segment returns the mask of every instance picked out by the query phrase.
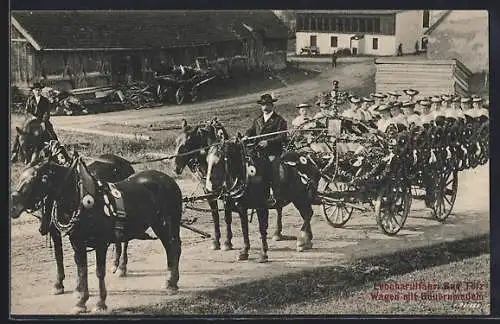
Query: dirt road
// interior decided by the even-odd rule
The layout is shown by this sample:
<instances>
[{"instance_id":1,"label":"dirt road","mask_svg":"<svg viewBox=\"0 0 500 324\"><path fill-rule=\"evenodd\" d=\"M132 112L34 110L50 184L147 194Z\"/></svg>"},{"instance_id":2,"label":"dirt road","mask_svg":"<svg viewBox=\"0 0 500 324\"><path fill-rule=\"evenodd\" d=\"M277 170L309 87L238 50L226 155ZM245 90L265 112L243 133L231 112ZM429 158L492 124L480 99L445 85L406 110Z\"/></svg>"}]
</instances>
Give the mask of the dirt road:
<instances>
[{"instance_id":1,"label":"dirt road","mask_svg":"<svg viewBox=\"0 0 500 324\"><path fill-rule=\"evenodd\" d=\"M260 279L279 277L286 282L287 275L293 280L293 274L303 270L324 266L340 265L363 256L371 256L470 237L489 234L489 165L462 172L459 176L459 189L454 212L445 225L430 219L421 202L414 201L411 212L404 229L395 237L384 236L376 226L374 218L356 215L343 229L330 228L320 216L321 210L317 208L311 225L315 235L313 251L302 253L295 252L295 241L270 242L270 263L260 264L256 262L259 246L256 220L250 225L252 250L249 261L236 262L237 251L209 251L210 241L202 239L187 230L182 230L183 250L181 265L180 293L175 296L166 296L161 288L166 272L165 266L166 258L158 241L135 241L130 244L129 265L129 277L119 279L109 272L110 259L108 263L107 287L108 291L108 306L113 310L122 313L124 308L130 309L145 305L163 304L204 291L220 288L229 288L233 285ZM43 248L45 241L37 232L38 223L28 216L23 216L13 223L11 250L11 313L16 314L64 314L70 311L75 301L71 293L75 285L75 268L68 242L65 238L66 294L52 297L51 290L56 275L52 249ZM290 206L284 210L284 234L296 235L301 223L296 211ZM89 284L91 295L88 306L92 307L96 303L97 285L94 269L94 256L92 252L89 256ZM242 244L238 221L236 216L233 221L234 245L237 250ZM211 224L207 214L199 215L198 227L211 231ZM272 233L275 213L271 212L269 233ZM187 180L180 186L184 190L194 185ZM246 306L241 304L233 313L241 312Z\"/></svg>"},{"instance_id":2,"label":"dirt road","mask_svg":"<svg viewBox=\"0 0 500 324\"><path fill-rule=\"evenodd\" d=\"M82 132L86 129L93 129L108 123L127 125L145 125L156 122L172 120L181 120L194 110L198 113L207 112L207 116L219 116L225 111L237 107L243 109L256 106L255 102L259 97L261 93L254 93L243 96L220 100L204 101L192 104L186 104L179 106L172 105L146 109L124 111L82 116L56 116L52 117L55 129L74 131L75 126ZM341 88L357 90L363 81L370 78L374 73L375 69L373 62L361 62L359 63L342 65L335 70L327 69L317 77L308 81L276 89L270 90L280 99L278 105L294 105L317 95L321 92L329 89L333 78L341 80Z\"/></svg>"}]
</instances>

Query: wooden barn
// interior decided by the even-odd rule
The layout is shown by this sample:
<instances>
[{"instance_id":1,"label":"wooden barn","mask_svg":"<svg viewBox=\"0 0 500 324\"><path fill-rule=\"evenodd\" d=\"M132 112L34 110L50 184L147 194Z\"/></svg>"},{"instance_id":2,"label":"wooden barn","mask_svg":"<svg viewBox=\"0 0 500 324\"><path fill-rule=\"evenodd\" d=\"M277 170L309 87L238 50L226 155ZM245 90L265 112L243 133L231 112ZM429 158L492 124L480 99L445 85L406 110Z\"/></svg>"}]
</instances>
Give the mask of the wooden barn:
<instances>
[{"instance_id":1,"label":"wooden barn","mask_svg":"<svg viewBox=\"0 0 500 324\"><path fill-rule=\"evenodd\" d=\"M420 91L418 98L435 95L448 94L456 94L462 96L469 94L469 80L471 76L469 69L456 59L446 60L411 59L402 57L396 57L392 58L380 58L376 59L376 74L375 79L377 92L400 91L410 88Z\"/></svg>"},{"instance_id":2,"label":"wooden barn","mask_svg":"<svg viewBox=\"0 0 500 324\"><path fill-rule=\"evenodd\" d=\"M71 89L111 85L128 80L149 80L153 74L180 64L194 64L196 57L205 57L218 68L230 73L240 69L251 70L268 68L279 69L286 68L287 28L271 10L239 11L197 11L51 11L11 12L11 84L23 88L35 81L41 81L45 85L57 88Z\"/></svg>"}]
</instances>

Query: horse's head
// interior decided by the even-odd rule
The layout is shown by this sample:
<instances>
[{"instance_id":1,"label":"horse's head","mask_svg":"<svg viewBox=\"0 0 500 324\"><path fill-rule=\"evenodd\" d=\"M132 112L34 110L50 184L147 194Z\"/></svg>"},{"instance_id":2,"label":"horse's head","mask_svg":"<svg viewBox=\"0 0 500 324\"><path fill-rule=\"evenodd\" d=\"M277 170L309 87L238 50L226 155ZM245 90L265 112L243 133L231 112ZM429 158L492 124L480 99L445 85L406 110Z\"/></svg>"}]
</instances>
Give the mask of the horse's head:
<instances>
[{"instance_id":1,"label":"horse's head","mask_svg":"<svg viewBox=\"0 0 500 324\"><path fill-rule=\"evenodd\" d=\"M32 162L38 152L37 153L37 149L41 146L43 142L46 138L47 133L43 122L37 119L28 119L24 124L22 128L16 126L16 129L18 136L20 151L23 157L26 164Z\"/></svg>"},{"instance_id":2,"label":"horse's head","mask_svg":"<svg viewBox=\"0 0 500 324\"><path fill-rule=\"evenodd\" d=\"M206 159L207 163L207 173L205 186L208 191L213 192L219 192L225 184L228 189L239 180L243 178L245 174L244 168L245 166L245 155L242 142L225 141L220 144L212 146L208 151Z\"/></svg>"},{"instance_id":3,"label":"horse's head","mask_svg":"<svg viewBox=\"0 0 500 324\"><path fill-rule=\"evenodd\" d=\"M61 166L54 163L48 158L44 158L36 163L32 163L26 167L19 177L14 190L11 194L11 218L18 218L24 210L37 210L40 208L43 201L54 189L61 185L58 181Z\"/></svg>"},{"instance_id":4,"label":"horse's head","mask_svg":"<svg viewBox=\"0 0 500 324\"><path fill-rule=\"evenodd\" d=\"M188 165L194 161L202 162L202 158L207 154L205 148L220 140L228 137L227 131L225 129L216 119L212 120L212 121L194 126L188 125L186 120L183 120L181 134L177 137L176 142L175 157L174 161L175 167L175 172L179 175L182 173L186 165ZM196 151L189 154L188 153L192 151Z\"/></svg>"}]
</instances>

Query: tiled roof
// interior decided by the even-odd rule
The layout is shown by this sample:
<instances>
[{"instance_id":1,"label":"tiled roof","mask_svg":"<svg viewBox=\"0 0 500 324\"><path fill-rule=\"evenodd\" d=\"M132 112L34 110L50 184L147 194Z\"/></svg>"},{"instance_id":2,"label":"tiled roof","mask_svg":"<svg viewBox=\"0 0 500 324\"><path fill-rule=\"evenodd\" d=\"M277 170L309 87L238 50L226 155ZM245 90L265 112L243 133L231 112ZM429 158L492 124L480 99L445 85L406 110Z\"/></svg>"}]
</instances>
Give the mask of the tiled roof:
<instances>
[{"instance_id":1,"label":"tiled roof","mask_svg":"<svg viewBox=\"0 0 500 324\"><path fill-rule=\"evenodd\" d=\"M246 38L251 36L243 24L248 25L258 31L262 31L264 38L285 38L289 35L287 28L275 15L271 10L239 11L159 11L54 11L12 12L12 16L42 49L128 49L180 47Z\"/></svg>"}]
</instances>

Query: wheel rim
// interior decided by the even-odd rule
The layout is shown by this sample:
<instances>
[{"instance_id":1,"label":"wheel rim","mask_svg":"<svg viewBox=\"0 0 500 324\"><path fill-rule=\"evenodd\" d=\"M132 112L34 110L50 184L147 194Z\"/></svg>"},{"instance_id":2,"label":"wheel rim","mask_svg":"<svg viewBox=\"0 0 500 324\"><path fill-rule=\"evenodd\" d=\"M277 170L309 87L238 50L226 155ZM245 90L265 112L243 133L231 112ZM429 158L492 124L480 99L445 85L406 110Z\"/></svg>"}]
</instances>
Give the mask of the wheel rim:
<instances>
[{"instance_id":1,"label":"wheel rim","mask_svg":"<svg viewBox=\"0 0 500 324\"><path fill-rule=\"evenodd\" d=\"M345 225L349 220L353 214L354 208L346 206L344 202L333 203L329 203L323 202L322 206L323 208L323 215L328 224L336 228L339 228ZM330 191L344 191L349 189L349 185L338 183L333 183L327 182L323 191L327 192ZM334 190L329 187L333 184Z\"/></svg>"},{"instance_id":2,"label":"wheel rim","mask_svg":"<svg viewBox=\"0 0 500 324\"><path fill-rule=\"evenodd\" d=\"M440 221L444 221L451 213L453 209L458 187L458 171L449 171L442 179L441 185L437 191L435 203L433 205L433 217Z\"/></svg>"},{"instance_id":3,"label":"wheel rim","mask_svg":"<svg viewBox=\"0 0 500 324\"><path fill-rule=\"evenodd\" d=\"M406 221L411 205L411 187L404 188L398 187L396 188L390 188L390 195L380 194L377 203L376 216L377 214L377 222L382 231L386 234L391 236L397 234L403 227Z\"/></svg>"},{"instance_id":4,"label":"wheel rim","mask_svg":"<svg viewBox=\"0 0 500 324\"><path fill-rule=\"evenodd\" d=\"M184 89L182 87L180 88L176 91L176 100L177 104L181 105L184 101Z\"/></svg>"}]
</instances>

